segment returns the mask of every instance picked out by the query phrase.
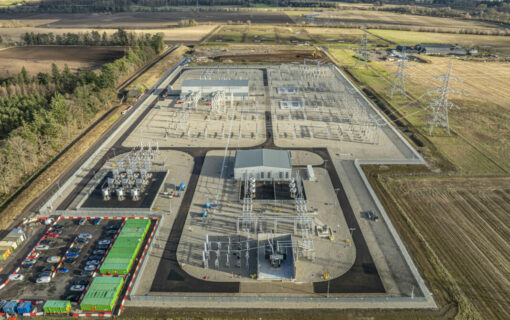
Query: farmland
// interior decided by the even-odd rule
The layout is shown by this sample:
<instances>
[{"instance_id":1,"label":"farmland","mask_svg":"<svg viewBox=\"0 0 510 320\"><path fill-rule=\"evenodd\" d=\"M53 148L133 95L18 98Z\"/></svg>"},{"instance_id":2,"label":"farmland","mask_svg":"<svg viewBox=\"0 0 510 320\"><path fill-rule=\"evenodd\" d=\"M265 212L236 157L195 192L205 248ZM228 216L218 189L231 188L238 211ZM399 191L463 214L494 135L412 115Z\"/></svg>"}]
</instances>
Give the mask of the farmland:
<instances>
[{"instance_id":1,"label":"farmland","mask_svg":"<svg viewBox=\"0 0 510 320\"><path fill-rule=\"evenodd\" d=\"M362 36L365 32L363 30L355 28L329 28L307 27L285 26L238 25L225 25L208 40L210 43L242 43L265 44L309 45L316 44L328 44L332 46L342 46L342 44L358 44ZM372 44L386 44L386 41L382 40L371 34L367 35Z\"/></svg>"},{"instance_id":2,"label":"farmland","mask_svg":"<svg viewBox=\"0 0 510 320\"><path fill-rule=\"evenodd\" d=\"M430 28L439 29L443 31L452 32L464 29L489 30L497 30L499 27L494 24L478 21L448 18L422 16L396 13L366 10L340 10L338 11L326 11L318 12L313 18L314 23L349 26L374 26L392 28L406 28L418 30L421 28ZM296 22L300 22L306 19L300 17L294 17Z\"/></svg>"},{"instance_id":3,"label":"farmland","mask_svg":"<svg viewBox=\"0 0 510 320\"><path fill-rule=\"evenodd\" d=\"M386 177L381 179L395 205L391 213L395 220L405 220L411 228L410 232L421 237L432 250L455 280L455 283L445 284L444 279L429 276L428 281L443 286L458 286L460 295L465 295L474 306L472 313L480 313L484 319L508 319L510 307L508 298L510 285L510 271L509 267L510 247L507 240L510 236L509 225L510 200L509 177L496 178L474 177L470 178L458 177L431 178Z\"/></svg>"},{"instance_id":4,"label":"farmland","mask_svg":"<svg viewBox=\"0 0 510 320\"><path fill-rule=\"evenodd\" d=\"M29 73L35 74L39 72L50 72L52 63L55 63L57 66L62 67L67 64L71 71L75 72L79 69L94 69L99 67L106 62L110 62L124 55L124 48L120 47L84 47L74 46L70 47L48 46L36 46L31 47L15 47L0 51L0 69L13 73L19 72L24 66Z\"/></svg>"},{"instance_id":5,"label":"farmland","mask_svg":"<svg viewBox=\"0 0 510 320\"><path fill-rule=\"evenodd\" d=\"M507 64L498 62L488 63L469 61L454 61L454 74L461 78L464 82L453 83L452 87L457 90L464 89L468 95L452 95L452 99L461 109L453 109L450 113L451 126L455 133L451 136L447 136L443 131L436 130L433 136L428 137L447 158L462 172L475 174L504 173L510 169L508 159L509 150L508 143L510 141L508 123L508 101L502 87L510 76ZM445 73L449 59L429 57L432 63L409 62L409 76L407 88L409 97L396 96L391 102L392 107L406 118L424 134L428 134L427 118L429 113L425 106L431 97L423 94L438 83L433 81L432 77ZM347 66L356 77L363 83L369 86L389 102L388 92L391 85L391 73L396 70L396 65L391 63L378 61L370 63L370 69L354 69L355 60L353 51L341 49L331 49L330 52L338 62ZM492 81L494 74L498 75L499 82ZM491 82L491 86L486 85Z\"/></svg>"},{"instance_id":6,"label":"farmland","mask_svg":"<svg viewBox=\"0 0 510 320\"><path fill-rule=\"evenodd\" d=\"M402 44L411 45L415 45L421 43L435 43L458 44L466 48L477 47L487 50L491 52L507 54L510 53L510 36L491 36L479 35L461 34L443 33L421 32L390 30L384 30L370 29L370 33L380 36L389 41Z\"/></svg>"},{"instance_id":7,"label":"farmland","mask_svg":"<svg viewBox=\"0 0 510 320\"><path fill-rule=\"evenodd\" d=\"M196 42L200 40L215 29L218 25L207 25L203 25L190 27L174 28L140 29L131 29L128 31L137 34L144 34L148 33L153 34L161 33L165 42ZM118 31L116 29L108 28L104 29L86 28L65 28L45 27L21 26L14 28L0 28L0 34L4 39L8 39L12 41L21 41L24 34L27 33L52 33L55 35L61 35L68 32L75 33L89 33L93 31L97 31L101 34L105 33L109 36Z\"/></svg>"},{"instance_id":8,"label":"farmland","mask_svg":"<svg viewBox=\"0 0 510 320\"><path fill-rule=\"evenodd\" d=\"M105 28L152 29L164 28L178 25L180 20L193 19L198 23L203 24L213 24L234 22L235 23L239 22L244 23L248 21L258 24L277 24L294 23L284 12L254 11L243 11L239 12L231 11L223 11L201 12L187 11L185 12L131 12L109 13L79 14L18 14L14 16L7 14L0 14L0 19L15 19L22 22L33 20L39 20L50 19L54 21L42 26L46 27L67 28Z\"/></svg>"}]
</instances>

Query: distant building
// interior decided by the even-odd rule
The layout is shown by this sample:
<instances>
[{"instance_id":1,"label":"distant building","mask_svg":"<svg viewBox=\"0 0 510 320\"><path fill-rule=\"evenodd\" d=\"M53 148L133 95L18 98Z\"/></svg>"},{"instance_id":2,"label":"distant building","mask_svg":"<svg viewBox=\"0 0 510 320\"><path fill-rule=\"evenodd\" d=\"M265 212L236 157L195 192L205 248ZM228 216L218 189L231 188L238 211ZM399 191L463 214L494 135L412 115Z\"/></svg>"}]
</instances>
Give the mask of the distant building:
<instances>
[{"instance_id":1,"label":"distant building","mask_svg":"<svg viewBox=\"0 0 510 320\"><path fill-rule=\"evenodd\" d=\"M215 92L224 91L228 100L231 94L233 94L235 100L240 100L248 98L249 92L249 80L207 80L191 79L189 80L183 80L181 86L181 98L185 97L189 94L193 92L200 92L203 97L206 97Z\"/></svg>"},{"instance_id":2,"label":"distant building","mask_svg":"<svg viewBox=\"0 0 510 320\"><path fill-rule=\"evenodd\" d=\"M453 55L462 56L467 55L467 50L461 47L456 44L455 45L445 44L419 44L414 47L418 52L422 54L433 55Z\"/></svg>"},{"instance_id":3,"label":"distant building","mask_svg":"<svg viewBox=\"0 0 510 320\"><path fill-rule=\"evenodd\" d=\"M418 53L418 50L414 47L398 45L396 48L397 51L399 52L403 52L405 48L406 54L413 54Z\"/></svg>"},{"instance_id":4,"label":"distant building","mask_svg":"<svg viewBox=\"0 0 510 320\"><path fill-rule=\"evenodd\" d=\"M291 177L292 169L290 151L265 149L256 149L252 150L241 150L236 152L234 167L234 180L245 180L252 177L259 181L270 181L274 180L279 181L287 180Z\"/></svg>"}]
</instances>

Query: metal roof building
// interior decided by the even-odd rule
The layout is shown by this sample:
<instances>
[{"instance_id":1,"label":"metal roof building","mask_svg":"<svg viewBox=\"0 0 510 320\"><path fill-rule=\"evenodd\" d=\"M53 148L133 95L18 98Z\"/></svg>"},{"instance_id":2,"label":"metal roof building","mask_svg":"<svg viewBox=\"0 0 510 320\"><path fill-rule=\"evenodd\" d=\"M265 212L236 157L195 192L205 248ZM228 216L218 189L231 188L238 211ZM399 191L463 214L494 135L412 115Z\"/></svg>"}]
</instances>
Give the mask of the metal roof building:
<instances>
[{"instance_id":1,"label":"metal roof building","mask_svg":"<svg viewBox=\"0 0 510 320\"><path fill-rule=\"evenodd\" d=\"M260 181L285 180L289 179L291 176L292 169L290 152L283 150L259 149L252 150L241 150L236 152L234 167L234 178L237 180L244 180L253 177Z\"/></svg>"},{"instance_id":2,"label":"metal roof building","mask_svg":"<svg viewBox=\"0 0 510 320\"><path fill-rule=\"evenodd\" d=\"M249 80L209 80L191 79L183 80L181 86L181 98L183 98L189 94L193 92L200 92L202 96L207 96L215 92L220 91L224 91L226 95L227 99L233 94L235 99L244 99L248 97L249 93Z\"/></svg>"}]
</instances>

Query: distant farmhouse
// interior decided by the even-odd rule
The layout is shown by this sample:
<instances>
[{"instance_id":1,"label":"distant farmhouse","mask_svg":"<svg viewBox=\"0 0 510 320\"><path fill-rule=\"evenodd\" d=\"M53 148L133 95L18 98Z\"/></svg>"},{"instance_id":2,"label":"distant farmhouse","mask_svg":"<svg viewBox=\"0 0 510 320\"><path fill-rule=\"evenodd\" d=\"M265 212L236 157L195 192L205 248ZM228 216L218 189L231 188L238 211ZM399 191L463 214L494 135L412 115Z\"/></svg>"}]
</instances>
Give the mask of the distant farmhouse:
<instances>
[{"instance_id":1,"label":"distant farmhouse","mask_svg":"<svg viewBox=\"0 0 510 320\"><path fill-rule=\"evenodd\" d=\"M457 44L418 44L413 47L400 45L396 47L396 52L403 52L404 48L407 54L412 54L416 53L430 55L446 55L463 56L476 54L479 52L475 49L466 49L462 47Z\"/></svg>"}]
</instances>

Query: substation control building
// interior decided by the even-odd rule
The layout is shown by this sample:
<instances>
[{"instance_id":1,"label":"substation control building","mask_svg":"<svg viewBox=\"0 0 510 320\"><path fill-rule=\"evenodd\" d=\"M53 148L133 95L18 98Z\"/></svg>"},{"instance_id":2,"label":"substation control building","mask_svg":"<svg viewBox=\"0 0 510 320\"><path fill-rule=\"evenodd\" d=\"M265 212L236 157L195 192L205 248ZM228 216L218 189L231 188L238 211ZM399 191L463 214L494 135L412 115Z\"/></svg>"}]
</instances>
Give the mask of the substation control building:
<instances>
[{"instance_id":1,"label":"substation control building","mask_svg":"<svg viewBox=\"0 0 510 320\"><path fill-rule=\"evenodd\" d=\"M187 96L195 92L200 92L202 97L206 97L216 92L223 91L228 100L233 93L234 100L243 100L248 98L249 94L249 80L209 80L191 79L183 80L181 86L181 92L180 96L182 100Z\"/></svg>"},{"instance_id":2,"label":"substation control building","mask_svg":"<svg viewBox=\"0 0 510 320\"><path fill-rule=\"evenodd\" d=\"M252 150L241 150L236 152L234 167L234 180L246 180L252 177L259 181L286 181L292 177L292 173L291 156L290 151L265 149L256 149Z\"/></svg>"}]
</instances>

